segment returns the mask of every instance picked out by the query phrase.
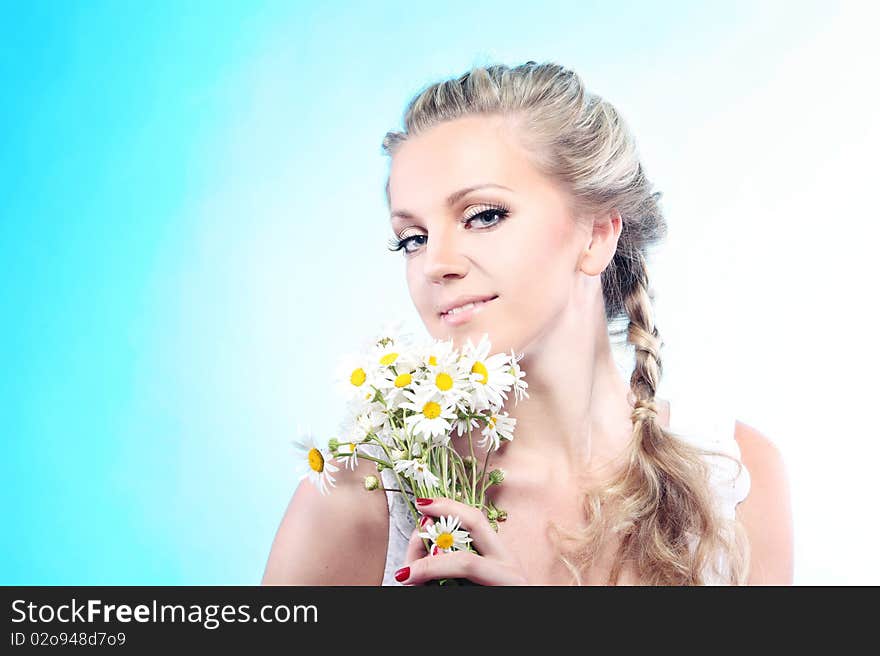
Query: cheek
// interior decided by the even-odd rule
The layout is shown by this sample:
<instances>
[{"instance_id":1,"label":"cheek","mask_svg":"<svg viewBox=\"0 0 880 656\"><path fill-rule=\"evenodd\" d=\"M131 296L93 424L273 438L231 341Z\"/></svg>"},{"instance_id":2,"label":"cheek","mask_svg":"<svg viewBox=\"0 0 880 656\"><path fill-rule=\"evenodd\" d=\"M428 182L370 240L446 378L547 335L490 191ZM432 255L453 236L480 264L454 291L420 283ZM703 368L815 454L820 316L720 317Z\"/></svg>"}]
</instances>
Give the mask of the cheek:
<instances>
[{"instance_id":1,"label":"cheek","mask_svg":"<svg viewBox=\"0 0 880 656\"><path fill-rule=\"evenodd\" d=\"M433 304L434 300L431 295L429 286L422 275L417 270L417 265L408 263L406 270L407 286L412 303L425 325L430 328L434 320L440 321L435 315Z\"/></svg>"},{"instance_id":2,"label":"cheek","mask_svg":"<svg viewBox=\"0 0 880 656\"><path fill-rule=\"evenodd\" d=\"M560 229L545 229L517 234L517 242L498 252L499 271L507 272L505 279L510 292L525 304L530 304L554 295L552 291L564 289L570 272L571 237Z\"/></svg>"}]
</instances>

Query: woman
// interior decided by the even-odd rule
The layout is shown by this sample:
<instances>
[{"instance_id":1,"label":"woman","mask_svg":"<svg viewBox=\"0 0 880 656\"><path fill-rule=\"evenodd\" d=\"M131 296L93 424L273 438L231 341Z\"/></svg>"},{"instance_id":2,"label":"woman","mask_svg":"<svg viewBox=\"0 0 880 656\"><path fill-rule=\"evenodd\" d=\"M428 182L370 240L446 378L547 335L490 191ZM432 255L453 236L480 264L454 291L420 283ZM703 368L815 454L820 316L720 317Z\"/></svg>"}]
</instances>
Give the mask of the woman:
<instances>
[{"instance_id":1,"label":"woman","mask_svg":"<svg viewBox=\"0 0 880 656\"><path fill-rule=\"evenodd\" d=\"M422 584L432 579L465 578L484 585L559 584L789 584L793 581L791 511L784 467L778 450L755 429L695 405L654 399L661 374L660 337L654 324L646 260L647 250L665 236L666 224L624 121L611 104L586 91L577 74L560 66L530 62L520 66L477 67L458 78L429 86L408 105L404 132L387 133L383 146L392 159L386 192L395 238L392 249L402 251L411 298L430 335L461 344L488 331L494 352L516 350L529 382L529 400L506 409L516 420L516 438L493 455L490 467L505 470L504 485L490 487L495 504L509 513L495 532L482 512L450 499L434 499L421 507L423 527L441 515L459 515L479 554L460 552L427 555L416 528L393 496L367 493L361 481L376 470L366 461L353 473L341 468L334 493L323 497L309 484L298 486L276 536L263 579L263 584ZM627 384L613 359L611 337L624 333L634 350L634 368ZM704 444L681 435L675 427L688 425L690 436L708 438ZM699 448L711 444L715 455Z\"/></svg>"}]
</instances>

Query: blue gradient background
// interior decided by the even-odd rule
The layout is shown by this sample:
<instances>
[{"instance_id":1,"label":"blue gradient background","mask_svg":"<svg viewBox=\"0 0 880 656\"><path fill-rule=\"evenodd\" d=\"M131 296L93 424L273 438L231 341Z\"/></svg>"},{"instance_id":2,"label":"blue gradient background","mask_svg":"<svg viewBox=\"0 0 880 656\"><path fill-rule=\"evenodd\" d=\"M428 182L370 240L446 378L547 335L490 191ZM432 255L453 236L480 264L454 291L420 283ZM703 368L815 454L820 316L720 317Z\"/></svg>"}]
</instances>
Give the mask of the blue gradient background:
<instances>
[{"instance_id":1,"label":"blue gradient background","mask_svg":"<svg viewBox=\"0 0 880 656\"><path fill-rule=\"evenodd\" d=\"M736 403L740 416L780 444L789 466L796 506L797 583L880 582L876 563L850 567L879 536L875 527L841 543L868 510L825 492L848 480L848 499L872 499L869 465L828 466L827 434L839 435L834 453L860 448L865 463L875 462L851 396L870 379L844 348L834 357L815 352L821 335L840 331L832 312L814 312L814 300L836 294L832 308L852 307L863 297L831 279L846 266L852 280L871 280L867 261L852 254L855 223L827 230L832 212L849 202L851 221L865 220L859 189L869 189L867 144L876 144L876 93L863 85L877 57L862 5L746 2L725 8L700 2L666 3L447 3L119 2L5 2L0 5L0 172L2 493L0 584L249 584L259 582L275 530L293 491L289 441L297 421L332 431L340 414L328 390L336 354L391 315L416 317L409 305L400 255L383 250L389 231L382 192L388 165L379 148L385 131L398 128L407 99L426 84L482 63L556 60L579 71L589 86L619 106L635 131L648 167L664 192L673 235L656 268L659 326L666 339L668 389L685 390L704 367L723 367L718 393ZM804 403L803 376L807 349L824 373L808 394L825 400L810 416L790 411ZM762 318L773 316L772 327L811 317L786 343ZM803 254L825 252L821 270ZM834 122L834 140L815 126ZM743 261L769 262L757 273Z\"/></svg>"}]
</instances>

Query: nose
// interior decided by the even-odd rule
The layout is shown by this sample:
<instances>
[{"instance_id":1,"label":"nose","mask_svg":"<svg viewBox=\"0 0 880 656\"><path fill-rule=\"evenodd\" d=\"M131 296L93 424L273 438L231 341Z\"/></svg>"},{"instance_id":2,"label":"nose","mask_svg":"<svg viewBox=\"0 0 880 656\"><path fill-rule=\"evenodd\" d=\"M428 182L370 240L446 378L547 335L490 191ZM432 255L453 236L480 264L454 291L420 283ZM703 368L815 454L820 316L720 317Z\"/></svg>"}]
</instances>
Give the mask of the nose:
<instances>
[{"instance_id":1,"label":"nose","mask_svg":"<svg viewBox=\"0 0 880 656\"><path fill-rule=\"evenodd\" d=\"M432 282L440 283L447 279L465 276L468 270L468 261L461 249L458 237L454 228L437 230L429 236L425 249L424 265L423 274Z\"/></svg>"}]
</instances>

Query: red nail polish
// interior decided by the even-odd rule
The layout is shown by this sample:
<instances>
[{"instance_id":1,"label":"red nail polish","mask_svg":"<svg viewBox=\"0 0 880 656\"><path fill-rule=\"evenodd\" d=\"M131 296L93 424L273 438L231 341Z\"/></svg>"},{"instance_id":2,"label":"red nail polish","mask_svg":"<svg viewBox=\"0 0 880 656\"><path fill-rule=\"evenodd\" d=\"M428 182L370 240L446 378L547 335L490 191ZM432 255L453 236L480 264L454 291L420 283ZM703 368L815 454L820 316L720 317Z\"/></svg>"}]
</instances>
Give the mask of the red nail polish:
<instances>
[{"instance_id":1,"label":"red nail polish","mask_svg":"<svg viewBox=\"0 0 880 656\"><path fill-rule=\"evenodd\" d=\"M416 499L417 505L428 505L432 503L434 499L426 498L418 498Z\"/></svg>"},{"instance_id":2,"label":"red nail polish","mask_svg":"<svg viewBox=\"0 0 880 656\"><path fill-rule=\"evenodd\" d=\"M398 570L395 574L395 578L398 582L402 582L408 578L410 573L410 567L405 567Z\"/></svg>"},{"instance_id":3,"label":"red nail polish","mask_svg":"<svg viewBox=\"0 0 880 656\"><path fill-rule=\"evenodd\" d=\"M429 518L429 516L425 515L419 520L419 524L422 528L423 527Z\"/></svg>"}]
</instances>

